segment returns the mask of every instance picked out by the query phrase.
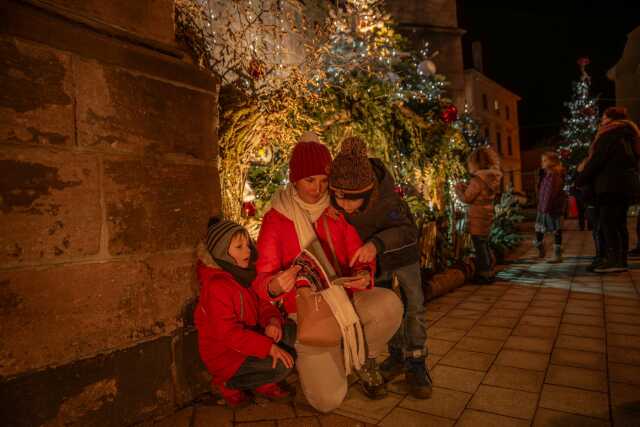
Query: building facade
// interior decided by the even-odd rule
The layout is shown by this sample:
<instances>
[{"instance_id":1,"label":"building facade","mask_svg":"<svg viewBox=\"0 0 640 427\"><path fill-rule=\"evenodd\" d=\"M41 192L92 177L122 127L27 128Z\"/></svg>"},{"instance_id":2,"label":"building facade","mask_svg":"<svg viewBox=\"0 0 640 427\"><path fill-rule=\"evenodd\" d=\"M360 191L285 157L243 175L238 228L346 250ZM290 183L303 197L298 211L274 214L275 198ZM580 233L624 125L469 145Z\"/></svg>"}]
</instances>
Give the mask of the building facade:
<instances>
[{"instance_id":1,"label":"building facade","mask_svg":"<svg viewBox=\"0 0 640 427\"><path fill-rule=\"evenodd\" d=\"M491 145L500 155L502 160L503 178L502 188L505 190L511 187L517 192L522 192L522 174L518 116L518 102L521 98L475 69L467 69L465 73L465 100L468 111L479 123L484 135Z\"/></svg>"},{"instance_id":2,"label":"building facade","mask_svg":"<svg viewBox=\"0 0 640 427\"><path fill-rule=\"evenodd\" d=\"M609 79L615 82L616 101L616 105L626 107L631 117L636 123L640 123L640 26L638 26L628 35L628 39L624 50L622 56L615 66L608 73Z\"/></svg>"}]
</instances>

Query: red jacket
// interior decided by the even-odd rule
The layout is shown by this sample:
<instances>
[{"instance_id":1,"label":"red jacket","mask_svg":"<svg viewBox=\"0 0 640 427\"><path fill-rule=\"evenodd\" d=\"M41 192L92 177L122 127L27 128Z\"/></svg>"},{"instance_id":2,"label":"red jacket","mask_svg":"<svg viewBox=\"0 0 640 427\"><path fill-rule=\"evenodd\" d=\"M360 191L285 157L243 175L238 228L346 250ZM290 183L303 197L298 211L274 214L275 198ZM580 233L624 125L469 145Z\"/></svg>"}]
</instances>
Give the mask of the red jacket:
<instances>
[{"instance_id":1,"label":"red jacket","mask_svg":"<svg viewBox=\"0 0 640 427\"><path fill-rule=\"evenodd\" d=\"M296 294L295 289L272 299L268 292L268 283L275 274L290 267L293 261L301 251L294 225L292 221L274 209L270 209L264 216L257 243L257 247L259 255L256 267L258 274L253 286L257 294L266 301L275 301L283 299L285 308L288 313L293 313L297 311L295 298ZM350 276L367 268L371 273L371 282L369 289L373 286L373 276L375 272L375 261L367 265L357 264L352 269L349 265L350 259L363 244L355 228L347 222L341 214L331 215L329 207L315 224L315 229L321 244L328 259L332 260L331 250L327 238L323 218L327 219L332 241L343 276Z\"/></svg>"},{"instance_id":2,"label":"red jacket","mask_svg":"<svg viewBox=\"0 0 640 427\"><path fill-rule=\"evenodd\" d=\"M216 384L222 384L233 376L248 356L263 358L268 356L273 340L262 333L272 318L276 318L282 323L282 318L278 310L274 305L259 298L251 287L245 288L234 279L232 275L216 266L211 257L202 256L198 263L197 272L201 287L199 299L194 314L198 335L199 352L202 359Z\"/></svg>"}]
</instances>

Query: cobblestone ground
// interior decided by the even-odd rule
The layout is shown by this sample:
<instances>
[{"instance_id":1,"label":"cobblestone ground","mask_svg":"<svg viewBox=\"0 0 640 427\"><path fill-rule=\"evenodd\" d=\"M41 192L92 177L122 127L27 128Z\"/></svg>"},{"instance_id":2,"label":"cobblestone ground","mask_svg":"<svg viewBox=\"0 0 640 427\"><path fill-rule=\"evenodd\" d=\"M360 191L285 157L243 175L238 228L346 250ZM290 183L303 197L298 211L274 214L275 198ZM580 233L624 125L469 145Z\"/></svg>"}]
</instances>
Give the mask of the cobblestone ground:
<instances>
[{"instance_id":1,"label":"cobblestone ground","mask_svg":"<svg viewBox=\"0 0 640 427\"><path fill-rule=\"evenodd\" d=\"M569 231L565 235L565 261L560 264L551 264L534 259L535 251L527 241L509 266L499 273L500 281L490 286L467 285L428 304L430 365L434 381L433 397L429 400L418 400L408 397L400 381L391 384L392 393L383 400L369 401L360 392L358 384L353 384L343 405L331 415L321 415L305 405L300 392L295 404L262 403L234 412L224 407L202 405L188 408L155 425L186 427L222 426L365 426L372 425L409 427L416 426L640 426L640 262L627 273L602 276L587 273L585 269L593 252L589 232Z\"/></svg>"}]
</instances>

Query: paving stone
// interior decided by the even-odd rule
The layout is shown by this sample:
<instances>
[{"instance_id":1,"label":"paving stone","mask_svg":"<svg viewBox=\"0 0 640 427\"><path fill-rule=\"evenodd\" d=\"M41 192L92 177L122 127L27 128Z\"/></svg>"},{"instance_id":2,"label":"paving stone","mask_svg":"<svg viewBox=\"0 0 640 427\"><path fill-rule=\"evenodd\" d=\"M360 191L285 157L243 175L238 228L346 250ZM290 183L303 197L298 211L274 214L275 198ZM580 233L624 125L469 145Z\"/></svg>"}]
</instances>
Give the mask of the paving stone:
<instances>
[{"instance_id":1,"label":"paving stone","mask_svg":"<svg viewBox=\"0 0 640 427\"><path fill-rule=\"evenodd\" d=\"M545 371L549 362L549 355L541 353L528 352L515 350L503 349L498 355L495 361L495 365L507 366L537 371Z\"/></svg>"},{"instance_id":2,"label":"paving stone","mask_svg":"<svg viewBox=\"0 0 640 427\"><path fill-rule=\"evenodd\" d=\"M456 427L528 427L530 422L523 420L499 415L492 413L477 411L470 409L466 409L456 425Z\"/></svg>"},{"instance_id":3,"label":"paving stone","mask_svg":"<svg viewBox=\"0 0 640 427\"><path fill-rule=\"evenodd\" d=\"M519 311L524 310L529 306L529 302L506 301L502 300L504 301L499 301L494 304L493 308L502 309L517 310Z\"/></svg>"},{"instance_id":4,"label":"paving stone","mask_svg":"<svg viewBox=\"0 0 640 427\"><path fill-rule=\"evenodd\" d=\"M611 313L606 313L607 322L612 322L623 323L633 325L640 325L640 316L638 315L621 314Z\"/></svg>"},{"instance_id":5,"label":"paving stone","mask_svg":"<svg viewBox=\"0 0 640 427\"><path fill-rule=\"evenodd\" d=\"M458 419L464 410L472 395L468 393L461 392L438 387L434 387L432 397L425 400L413 398L409 396L400 403L400 407L422 412L441 417L453 419Z\"/></svg>"},{"instance_id":6,"label":"paving stone","mask_svg":"<svg viewBox=\"0 0 640 427\"><path fill-rule=\"evenodd\" d=\"M456 308L467 310L481 311L483 312L487 311L491 308L493 304L492 303L488 303L470 302L468 300L463 303L462 303Z\"/></svg>"},{"instance_id":7,"label":"paving stone","mask_svg":"<svg viewBox=\"0 0 640 427\"><path fill-rule=\"evenodd\" d=\"M629 335L640 336L640 325L632 325L620 323L607 322L606 326L607 332L611 333Z\"/></svg>"},{"instance_id":8,"label":"paving stone","mask_svg":"<svg viewBox=\"0 0 640 427\"><path fill-rule=\"evenodd\" d=\"M579 307L596 308L601 310L601 313L604 306L603 301L599 300L586 300L582 299L570 298L568 302L567 307L572 306Z\"/></svg>"},{"instance_id":9,"label":"paving stone","mask_svg":"<svg viewBox=\"0 0 640 427\"><path fill-rule=\"evenodd\" d=\"M456 342L465 336L465 331L463 330L434 326L429 328L427 332L429 338L441 339L442 340Z\"/></svg>"},{"instance_id":10,"label":"paving stone","mask_svg":"<svg viewBox=\"0 0 640 427\"><path fill-rule=\"evenodd\" d=\"M249 405L249 406L235 411L235 422L241 422L272 420L283 419L295 417L292 405L288 404L268 402L268 403L255 404Z\"/></svg>"},{"instance_id":11,"label":"paving stone","mask_svg":"<svg viewBox=\"0 0 640 427\"><path fill-rule=\"evenodd\" d=\"M215 406L202 405L195 408L195 411L193 427L232 427L233 423L233 410L225 406L213 405Z\"/></svg>"},{"instance_id":12,"label":"paving stone","mask_svg":"<svg viewBox=\"0 0 640 427\"><path fill-rule=\"evenodd\" d=\"M556 347L559 348L587 351L598 352L604 353L605 349L604 340L600 339L590 338L577 337L566 335L559 335L556 343Z\"/></svg>"},{"instance_id":13,"label":"paving stone","mask_svg":"<svg viewBox=\"0 0 640 427\"><path fill-rule=\"evenodd\" d=\"M494 340L482 338L469 337L465 337L461 340L460 340L456 346L456 349L458 349L479 352L483 353L496 354L499 352L503 345L503 341Z\"/></svg>"},{"instance_id":14,"label":"paving stone","mask_svg":"<svg viewBox=\"0 0 640 427\"><path fill-rule=\"evenodd\" d=\"M361 421L335 414L326 414L318 417L321 426L324 427L373 427L375 424L366 423Z\"/></svg>"},{"instance_id":15,"label":"paving stone","mask_svg":"<svg viewBox=\"0 0 640 427\"><path fill-rule=\"evenodd\" d=\"M586 351L557 348L553 351L551 358L551 362L556 365L571 366L604 371L606 368L606 361L603 353L597 352L590 352Z\"/></svg>"},{"instance_id":16,"label":"paving stone","mask_svg":"<svg viewBox=\"0 0 640 427\"><path fill-rule=\"evenodd\" d=\"M427 363L428 367L430 370L439 362L442 357L442 356L430 354L429 355L427 358Z\"/></svg>"},{"instance_id":17,"label":"paving stone","mask_svg":"<svg viewBox=\"0 0 640 427\"><path fill-rule=\"evenodd\" d=\"M425 315L425 317L429 324L432 324L436 322L442 318L446 315L446 312L428 311L427 311Z\"/></svg>"},{"instance_id":18,"label":"paving stone","mask_svg":"<svg viewBox=\"0 0 640 427\"><path fill-rule=\"evenodd\" d=\"M445 355L455 344L454 342L437 339L429 338L427 340L427 347L430 354L439 355Z\"/></svg>"},{"instance_id":19,"label":"paving stone","mask_svg":"<svg viewBox=\"0 0 640 427\"><path fill-rule=\"evenodd\" d=\"M636 314L640 312L640 308L636 305L631 306L611 305L607 305L606 308L606 312L608 313L619 314Z\"/></svg>"},{"instance_id":20,"label":"paving stone","mask_svg":"<svg viewBox=\"0 0 640 427\"><path fill-rule=\"evenodd\" d=\"M466 331L470 330L476 321L475 319L459 318L451 317L448 315L438 321L437 324L438 327L442 327L454 329L458 329Z\"/></svg>"},{"instance_id":21,"label":"paving stone","mask_svg":"<svg viewBox=\"0 0 640 427\"><path fill-rule=\"evenodd\" d=\"M605 371L600 371L574 367L554 365L550 365L546 375L545 383L579 388L587 390L596 391L607 392L607 377Z\"/></svg>"},{"instance_id":22,"label":"paving stone","mask_svg":"<svg viewBox=\"0 0 640 427\"><path fill-rule=\"evenodd\" d=\"M561 412L543 408L539 408L534 419L533 427L606 427L610 426L610 422L599 419Z\"/></svg>"},{"instance_id":23,"label":"paving stone","mask_svg":"<svg viewBox=\"0 0 640 427\"><path fill-rule=\"evenodd\" d=\"M575 388L545 384L543 388L540 400L540 406L544 408L550 409L598 418L606 420L609 418L609 403L607 394L598 392L588 391L582 391L578 392Z\"/></svg>"},{"instance_id":24,"label":"paving stone","mask_svg":"<svg viewBox=\"0 0 640 427\"><path fill-rule=\"evenodd\" d=\"M569 314L573 314L593 316L603 316L604 312L602 308L596 308L580 306L581 305L568 304L565 309L563 313Z\"/></svg>"},{"instance_id":25,"label":"paving stone","mask_svg":"<svg viewBox=\"0 0 640 427\"><path fill-rule=\"evenodd\" d=\"M605 302L606 306L614 305L627 306L633 306L640 307L640 301L636 298L623 298L608 296L605 298Z\"/></svg>"},{"instance_id":26,"label":"paving stone","mask_svg":"<svg viewBox=\"0 0 640 427\"><path fill-rule=\"evenodd\" d=\"M475 371L461 368L446 366L438 364L431 373L434 385L437 386L469 393L474 393L484 376L484 372Z\"/></svg>"},{"instance_id":27,"label":"paving stone","mask_svg":"<svg viewBox=\"0 0 640 427\"><path fill-rule=\"evenodd\" d=\"M499 340L503 340L507 338L511 334L511 329L505 328L486 326L476 325L468 332L467 336L473 337L484 338Z\"/></svg>"},{"instance_id":28,"label":"paving stone","mask_svg":"<svg viewBox=\"0 0 640 427\"><path fill-rule=\"evenodd\" d=\"M480 311L464 309L459 308L459 306L449 312L447 317L455 318L468 319L478 319L484 315L484 311Z\"/></svg>"},{"instance_id":29,"label":"paving stone","mask_svg":"<svg viewBox=\"0 0 640 427\"><path fill-rule=\"evenodd\" d=\"M640 349L640 336L625 335L615 334L609 333L607 337L607 344L613 346L636 349Z\"/></svg>"},{"instance_id":30,"label":"paving stone","mask_svg":"<svg viewBox=\"0 0 640 427\"><path fill-rule=\"evenodd\" d=\"M474 395L468 407L471 409L475 409L511 417L525 419L532 419L534 415L539 395L535 393L513 390L484 385L481 385L478 390Z\"/></svg>"},{"instance_id":31,"label":"paving stone","mask_svg":"<svg viewBox=\"0 0 640 427\"><path fill-rule=\"evenodd\" d=\"M611 405L613 414L613 422L615 426L634 427L638 426L638 420L640 420L640 387L627 384L611 383Z\"/></svg>"},{"instance_id":32,"label":"paving stone","mask_svg":"<svg viewBox=\"0 0 640 427\"><path fill-rule=\"evenodd\" d=\"M486 372L489 368L494 360L495 356L491 354L467 351L463 350L453 349L438 362L442 365L445 365L459 367L474 370Z\"/></svg>"},{"instance_id":33,"label":"paving stone","mask_svg":"<svg viewBox=\"0 0 640 427\"><path fill-rule=\"evenodd\" d=\"M553 338L556 336L558 329L557 327L542 326L536 326L524 324L520 324L517 328L514 329L513 334L515 336L519 336L541 338Z\"/></svg>"},{"instance_id":34,"label":"paving stone","mask_svg":"<svg viewBox=\"0 0 640 427\"><path fill-rule=\"evenodd\" d=\"M505 317L520 318L522 315L524 311L523 310L501 309L496 308L492 308L488 313L488 315L492 316Z\"/></svg>"},{"instance_id":35,"label":"paving stone","mask_svg":"<svg viewBox=\"0 0 640 427\"><path fill-rule=\"evenodd\" d=\"M282 420L279 420L277 426L280 427L321 427L320 420L315 417L299 417L295 418Z\"/></svg>"},{"instance_id":36,"label":"paving stone","mask_svg":"<svg viewBox=\"0 0 640 427\"><path fill-rule=\"evenodd\" d=\"M562 323L560 327L560 333L564 335L568 335L580 337L595 338L603 339L605 335L605 329L601 327L596 326L578 325Z\"/></svg>"},{"instance_id":37,"label":"paving stone","mask_svg":"<svg viewBox=\"0 0 640 427\"><path fill-rule=\"evenodd\" d=\"M490 370L483 380L483 384L506 388L515 390L519 390L531 392L539 392L544 382L544 373L539 371L535 371L506 366L494 365Z\"/></svg>"},{"instance_id":38,"label":"paving stone","mask_svg":"<svg viewBox=\"0 0 640 427\"><path fill-rule=\"evenodd\" d=\"M578 325L597 326L604 326L604 320L602 316L590 316L575 314L565 314L562 319L562 322L565 323Z\"/></svg>"},{"instance_id":39,"label":"paving stone","mask_svg":"<svg viewBox=\"0 0 640 427\"><path fill-rule=\"evenodd\" d=\"M553 340L549 339L527 337L511 336L506 342L504 346L505 349L528 351L544 353L550 353L553 346Z\"/></svg>"},{"instance_id":40,"label":"paving stone","mask_svg":"<svg viewBox=\"0 0 640 427\"><path fill-rule=\"evenodd\" d=\"M154 426L157 427L190 427L193 416L194 409L193 407L189 407L179 411L172 415L157 422Z\"/></svg>"},{"instance_id":41,"label":"paving stone","mask_svg":"<svg viewBox=\"0 0 640 427\"><path fill-rule=\"evenodd\" d=\"M408 427L422 427L426 426L441 427L450 427L454 425L455 421L448 419L401 408L396 408L378 425L385 427L395 427L399 426Z\"/></svg>"},{"instance_id":42,"label":"paving stone","mask_svg":"<svg viewBox=\"0 0 640 427\"><path fill-rule=\"evenodd\" d=\"M344 400L341 406L333 412L337 414L357 419L374 424L377 423L390 413L393 408L400 402L401 397L390 392L385 398L378 400L372 400L367 398L361 390L360 386L356 384L350 387Z\"/></svg>"},{"instance_id":43,"label":"paving stone","mask_svg":"<svg viewBox=\"0 0 640 427\"><path fill-rule=\"evenodd\" d=\"M613 362L619 363L636 365L640 365L640 350L618 347L608 346L607 353L608 361Z\"/></svg>"},{"instance_id":44,"label":"paving stone","mask_svg":"<svg viewBox=\"0 0 640 427\"><path fill-rule=\"evenodd\" d=\"M562 309L548 308L531 308L526 310L524 314L527 315L539 316L548 317L561 317L563 311Z\"/></svg>"},{"instance_id":45,"label":"paving stone","mask_svg":"<svg viewBox=\"0 0 640 427\"><path fill-rule=\"evenodd\" d=\"M609 377L611 381L616 382L636 385L640 385L640 366L636 366L623 364L613 363L609 363Z\"/></svg>"}]
</instances>

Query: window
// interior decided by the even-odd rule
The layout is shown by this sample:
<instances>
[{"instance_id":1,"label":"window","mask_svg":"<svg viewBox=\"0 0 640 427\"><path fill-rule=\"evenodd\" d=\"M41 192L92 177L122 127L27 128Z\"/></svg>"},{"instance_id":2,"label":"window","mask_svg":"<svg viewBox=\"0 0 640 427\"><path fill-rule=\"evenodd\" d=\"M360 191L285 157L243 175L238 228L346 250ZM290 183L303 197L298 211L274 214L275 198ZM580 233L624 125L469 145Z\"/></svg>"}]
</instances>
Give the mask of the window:
<instances>
[{"instance_id":1,"label":"window","mask_svg":"<svg viewBox=\"0 0 640 427\"><path fill-rule=\"evenodd\" d=\"M488 111L488 98L486 94L482 94L482 99L483 107L485 111Z\"/></svg>"},{"instance_id":2,"label":"window","mask_svg":"<svg viewBox=\"0 0 640 427\"><path fill-rule=\"evenodd\" d=\"M509 106L505 106L505 115L507 120L510 120L510 110Z\"/></svg>"},{"instance_id":3,"label":"window","mask_svg":"<svg viewBox=\"0 0 640 427\"><path fill-rule=\"evenodd\" d=\"M497 99L495 99L494 102L494 110L495 114L499 115L500 111L500 107L499 103Z\"/></svg>"},{"instance_id":4,"label":"window","mask_svg":"<svg viewBox=\"0 0 640 427\"><path fill-rule=\"evenodd\" d=\"M507 139L507 147L508 155L513 155L513 153L512 138L510 134Z\"/></svg>"},{"instance_id":5,"label":"window","mask_svg":"<svg viewBox=\"0 0 640 427\"><path fill-rule=\"evenodd\" d=\"M496 134L496 148L498 153L501 154L502 154L501 135L500 131L499 133L498 131Z\"/></svg>"}]
</instances>

